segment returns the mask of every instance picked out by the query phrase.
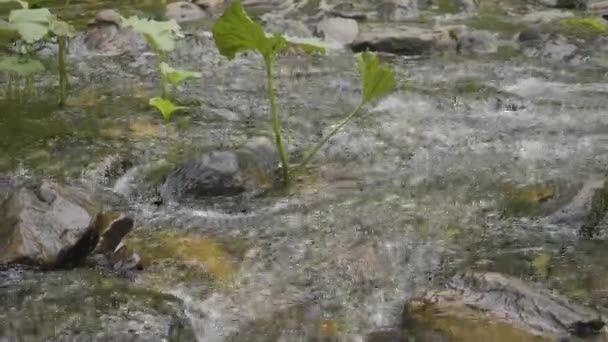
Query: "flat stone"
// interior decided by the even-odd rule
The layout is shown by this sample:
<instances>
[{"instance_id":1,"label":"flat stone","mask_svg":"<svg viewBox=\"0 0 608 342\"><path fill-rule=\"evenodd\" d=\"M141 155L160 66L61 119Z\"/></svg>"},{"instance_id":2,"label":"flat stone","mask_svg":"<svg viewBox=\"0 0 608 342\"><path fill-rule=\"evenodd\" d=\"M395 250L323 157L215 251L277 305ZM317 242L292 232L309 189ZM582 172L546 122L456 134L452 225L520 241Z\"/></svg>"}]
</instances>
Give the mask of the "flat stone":
<instances>
[{"instance_id":1,"label":"flat stone","mask_svg":"<svg viewBox=\"0 0 608 342\"><path fill-rule=\"evenodd\" d=\"M337 18L327 18L321 21L317 26L318 33L321 33L326 40L332 40L345 45L353 42L357 37L359 33L359 28L356 20L336 17Z\"/></svg>"},{"instance_id":2,"label":"flat stone","mask_svg":"<svg viewBox=\"0 0 608 342\"><path fill-rule=\"evenodd\" d=\"M384 29L377 29L365 32L361 32L357 38L349 45L354 52L362 52L366 50L385 52L408 56L425 55L431 53L435 46L435 36L432 30L415 27L404 27L392 29L388 27Z\"/></svg>"}]
</instances>

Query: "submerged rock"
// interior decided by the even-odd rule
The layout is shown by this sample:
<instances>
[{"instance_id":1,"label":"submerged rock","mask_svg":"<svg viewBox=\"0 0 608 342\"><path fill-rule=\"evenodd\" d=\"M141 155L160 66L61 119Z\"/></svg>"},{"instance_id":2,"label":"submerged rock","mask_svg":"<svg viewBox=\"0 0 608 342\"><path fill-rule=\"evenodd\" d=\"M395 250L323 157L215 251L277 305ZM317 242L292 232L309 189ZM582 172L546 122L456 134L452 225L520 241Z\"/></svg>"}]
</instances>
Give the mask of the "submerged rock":
<instances>
[{"instance_id":1,"label":"submerged rock","mask_svg":"<svg viewBox=\"0 0 608 342\"><path fill-rule=\"evenodd\" d=\"M448 289L428 292L423 299L424 305L416 307L411 305L407 312L415 314L424 311L427 319L432 321L434 317L441 317L452 316L458 319L483 319L507 324L534 335L554 338L569 336L585 337L602 333L605 324L599 313L589 308L569 302L566 298L529 284L519 279L498 273L485 273L465 272L454 277L448 284Z\"/></svg>"},{"instance_id":2,"label":"submerged rock","mask_svg":"<svg viewBox=\"0 0 608 342\"><path fill-rule=\"evenodd\" d=\"M460 52L478 55L479 54L485 54L496 53L498 49L497 39L493 34L488 31L474 31L472 32L468 32L457 36L457 50Z\"/></svg>"},{"instance_id":3,"label":"submerged rock","mask_svg":"<svg viewBox=\"0 0 608 342\"><path fill-rule=\"evenodd\" d=\"M589 0L539 0L539 2L546 6L550 7L561 8L584 9L586 9L588 1Z\"/></svg>"},{"instance_id":4,"label":"submerged rock","mask_svg":"<svg viewBox=\"0 0 608 342\"><path fill-rule=\"evenodd\" d=\"M181 303L177 298L157 291L134 286L131 281L107 276L90 269L50 272L34 272L16 268L5 270L0 269L0 285L3 299L0 303L0 341L184 341L196 341L188 319L181 308Z\"/></svg>"},{"instance_id":5,"label":"submerged rock","mask_svg":"<svg viewBox=\"0 0 608 342\"><path fill-rule=\"evenodd\" d=\"M370 31L361 33L350 46L354 52L362 52L367 50L391 53L410 56L426 55L433 51L435 40L433 31L421 28L413 27L405 27L398 29L388 29L388 28Z\"/></svg>"},{"instance_id":6,"label":"submerged rock","mask_svg":"<svg viewBox=\"0 0 608 342\"><path fill-rule=\"evenodd\" d=\"M103 248L112 248L131 228L134 221L122 215L116 220L107 222L89 196L77 189L65 187L46 181L34 188L22 187L11 194L9 198L0 205L0 264L20 263L52 268L79 266L95 248L102 234L104 242Z\"/></svg>"},{"instance_id":7,"label":"submerged rock","mask_svg":"<svg viewBox=\"0 0 608 342\"><path fill-rule=\"evenodd\" d=\"M184 198L201 198L219 196L232 196L247 192L255 192L270 187L273 183L274 173L278 164L278 158L274 146L267 138L259 138L248 142L234 150L208 152L201 156L186 161L174 169L167 177L161 189L161 196L166 199L178 200Z\"/></svg>"}]
</instances>

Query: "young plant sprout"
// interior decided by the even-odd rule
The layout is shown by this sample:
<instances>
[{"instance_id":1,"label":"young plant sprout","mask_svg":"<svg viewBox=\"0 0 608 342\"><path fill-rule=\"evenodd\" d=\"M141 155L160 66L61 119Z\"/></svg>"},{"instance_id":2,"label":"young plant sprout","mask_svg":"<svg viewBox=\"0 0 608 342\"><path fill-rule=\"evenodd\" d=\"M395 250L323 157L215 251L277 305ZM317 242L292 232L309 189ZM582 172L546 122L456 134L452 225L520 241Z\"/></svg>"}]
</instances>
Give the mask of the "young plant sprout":
<instances>
[{"instance_id":1,"label":"young plant sprout","mask_svg":"<svg viewBox=\"0 0 608 342\"><path fill-rule=\"evenodd\" d=\"M254 22L248 15L239 1L235 1L227 7L224 13L213 25L212 32L216 46L221 54L230 60L234 59L237 53L248 51L255 51L262 56L266 69L266 89L269 102L271 124L275 139L275 144L281 161L284 184L287 184L289 179L289 169L286 152L281 135L280 119L277 110L275 95L272 80L272 62L277 54L289 48L296 47L307 53L324 52L323 48L308 44L301 44L290 42L278 33L268 37L260 24Z\"/></svg>"},{"instance_id":2,"label":"young plant sprout","mask_svg":"<svg viewBox=\"0 0 608 342\"><path fill-rule=\"evenodd\" d=\"M56 36L59 48L58 53L59 85L60 91L59 104L64 105L66 101L68 88L67 71L65 60L65 52L67 43L67 39L74 35L74 28L69 24L59 19L55 16L46 8L32 9L28 8L27 3L20 1L24 8L20 9L11 10L9 17L8 24L1 28L5 30L11 30L17 32L25 45L24 55L29 55L29 48L32 44L45 38L49 33Z\"/></svg>"},{"instance_id":3,"label":"young plant sprout","mask_svg":"<svg viewBox=\"0 0 608 342\"><path fill-rule=\"evenodd\" d=\"M320 141L307 152L300 163L296 167L293 171L294 173L303 169L310 161L322 146L354 117L360 113L363 106L372 101L382 98L393 90L395 86L394 74L390 66L386 64L380 64L376 54L367 52L358 55L357 62L357 66L360 77L362 90L360 103L351 113L347 115Z\"/></svg>"},{"instance_id":4,"label":"young plant sprout","mask_svg":"<svg viewBox=\"0 0 608 342\"><path fill-rule=\"evenodd\" d=\"M166 53L174 50L176 39L182 37L181 29L175 20L165 21L158 21L140 18L133 16L127 19L122 18L122 25L125 27L130 27L136 32L141 33L152 50L154 51L161 84L161 97L154 97L149 100L149 105L155 107L161 114L165 123L168 123L173 113L178 110L187 108L188 107L174 105L169 98L167 90L167 79L176 89L179 83L189 79L201 77L201 73L172 68L166 62Z\"/></svg>"},{"instance_id":5,"label":"young plant sprout","mask_svg":"<svg viewBox=\"0 0 608 342\"><path fill-rule=\"evenodd\" d=\"M184 106L178 106L174 105L171 101L164 99L161 97L154 97L149 100L149 105L155 107L161 114L165 123L169 122L172 115L175 111L188 108Z\"/></svg>"},{"instance_id":6,"label":"young plant sprout","mask_svg":"<svg viewBox=\"0 0 608 342\"><path fill-rule=\"evenodd\" d=\"M272 63L275 56L279 53L290 48L298 48L307 53L324 52L322 48L313 45L291 42L282 36L277 34L268 37L264 32L262 26L254 22L248 15L239 1L235 1L229 6L213 26L212 31L216 46L221 54L230 60L234 59L237 53L248 51L255 51L262 56L266 69L266 89L269 102L271 126L275 137L275 145L281 161L284 185L288 185L290 178L305 167L323 145L354 117L358 115L365 105L386 95L394 88L395 84L393 72L390 66L379 63L378 57L372 53L366 52L358 56L357 65L361 79L362 97L358 106L341 120L328 135L310 149L304 156L302 160L294 169L290 171L285 149L282 142L280 120L277 111L275 96L272 81Z\"/></svg>"},{"instance_id":7,"label":"young plant sprout","mask_svg":"<svg viewBox=\"0 0 608 342\"><path fill-rule=\"evenodd\" d=\"M60 105L65 105L68 94L68 83L67 70L65 60L65 56L68 39L74 36L75 32L74 28L66 22L60 20L53 15L49 17L49 30L56 36L58 45L58 64L59 76L60 98Z\"/></svg>"}]
</instances>

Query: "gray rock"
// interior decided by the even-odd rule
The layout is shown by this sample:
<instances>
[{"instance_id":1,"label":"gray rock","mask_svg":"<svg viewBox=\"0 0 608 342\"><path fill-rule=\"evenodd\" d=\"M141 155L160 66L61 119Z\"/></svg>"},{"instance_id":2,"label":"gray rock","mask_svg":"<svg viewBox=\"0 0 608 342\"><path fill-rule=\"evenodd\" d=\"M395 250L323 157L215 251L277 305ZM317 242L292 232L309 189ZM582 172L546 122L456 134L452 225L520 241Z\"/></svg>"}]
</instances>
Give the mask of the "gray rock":
<instances>
[{"instance_id":1,"label":"gray rock","mask_svg":"<svg viewBox=\"0 0 608 342\"><path fill-rule=\"evenodd\" d=\"M546 6L550 7L561 8L584 9L586 9L588 1L589 0L539 0L540 3Z\"/></svg>"},{"instance_id":2,"label":"gray rock","mask_svg":"<svg viewBox=\"0 0 608 342\"><path fill-rule=\"evenodd\" d=\"M560 296L538 287L528 284L520 279L497 273L486 273L466 272L457 275L449 282L447 290L431 291L424 297L437 307L437 315L445 308L446 312L459 313L460 317L466 317L467 313L471 309L487 318L498 320L521 327L532 333L549 337L561 337L567 335L574 335L580 337L599 333L605 325L598 312L586 307L569 302L565 297Z\"/></svg>"},{"instance_id":3,"label":"gray rock","mask_svg":"<svg viewBox=\"0 0 608 342\"><path fill-rule=\"evenodd\" d=\"M272 185L274 172L278 163L277 155L273 144L267 138L258 138L247 143L235 150L225 151L213 151L196 158L188 160L177 167L168 175L162 187L161 192L162 197L166 199L177 200L181 198L201 198L217 196L229 196L236 195L246 192L255 192Z\"/></svg>"},{"instance_id":4,"label":"gray rock","mask_svg":"<svg viewBox=\"0 0 608 342\"><path fill-rule=\"evenodd\" d=\"M98 12L90 23L90 24L94 24L111 23L116 25L120 25L121 21L121 17L119 13L112 9L105 9Z\"/></svg>"},{"instance_id":5,"label":"gray rock","mask_svg":"<svg viewBox=\"0 0 608 342\"><path fill-rule=\"evenodd\" d=\"M200 8L206 11L215 11L221 7L224 3L226 1L222 0L195 0L194 3L195 4Z\"/></svg>"},{"instance_id":6,"label":"gray rock","mask_svg":"<svg viewBox=\"0 0 608 342\"><path fill-rule=\"evenodd\" d=\"M460 52L472 54L476 55L483 54L496 53L498 49L498 43L495 35L488 31L474 31L469 33L465 33L457 36L457 42L458 46L457 48Z\"/></svg>"},{"instance_id":7,"label":"gray rock","mask_svg":"<svg viewBox=\"0 0 608 342\"><path fill-rule=\"evenodd\" d=\"M180 1L176 2L170 3L166 5L166 14L167 18L176 20L178 22L195 20L200 19L207 17L207 13L200 7L192 3L184 1Z\"/></svg>"},{"instance_id":8,"label":"gray rock","mask_svg":"<svg viewBox=\"0 0 608 342\"><path fill-rule=\"evenodd\" d=\"M519 33L517 37L517 41L521 44L525 46L529 46L537 44L542 41L543 37L542 33L539 27L535 26L531 26Z\"/></svg>"},{"instance_id":9,"label":"gray rock","mask_svg":"<svg viewBox=\"0 0 608 342\"><path fill-rule=\"evenodd\" d=\"M384 28L360 33L356 40L349 45L354 52L361 52L367 50L378 51L411 56L431 54L435 46L435 41L433 31L416 27L403 27L398 29Z\"/></svg>"},{"instance_id":10,"label":"gray rock","mask_svg":"<svg viewBox=\"0 0 608 342\"><path fill-rule=\"evenodd\" d=\"M352 43L357 37L359 33L359 28L356 20L343 18L326 18L317 25L317 31L327 40L332 40L345 45Z\"/></svg>"},{"instance_id":11,"label":"gray rock","mask_svg":"<svg viewBox=\"0 0 608 342\"><path fill-rule=\"evenodd\" d=\"M591 2L587 4L587 10L591 11L608 12L608 1L606 0L602 0L600 1L591 1Z\"/></svg>"},{"instance_id":12,"label":"gray rock","mask_svg":"<svg viewBox=\"0 0 608 342\"><path fill-rule=\"evenodd\" d=\"M385 21L401 21L415 18L418 16L417 1L415 0L387 0L380 3L377 8L377 15L378 19Z\"/></svg>"},{"instance_id":13,"label":"gray rock","mask_svg":"<svg viewBox=\"0 0 608 342\"><path fill-rule=\"evenodd\" d=\"M43 182L38 188L31 189L23 187L14 192L0 207L0 264L19 263L31 264L54 268L80 264L95 247L99 239L98 226L99 213L89 198L84 194L74 189L66 188L50 182Z\"/></svg>"},{"instance_id":14,"label":"gray rock","mask_svg":"<svg viewBox=\"0 0 608 342\"><path fill-rule=\"evenodd\" d=\"M78 34L72 43L72 47L81 44L90 52L95 52L104 54L115 55L130 51L131 52L136 51L146 44L142 37L141 37L131 30L122 28L120 24L121 20L119 14L113 10L103 10L96 14L95 19L91 21L83 32Z\"/></svg>"}]
</instances>

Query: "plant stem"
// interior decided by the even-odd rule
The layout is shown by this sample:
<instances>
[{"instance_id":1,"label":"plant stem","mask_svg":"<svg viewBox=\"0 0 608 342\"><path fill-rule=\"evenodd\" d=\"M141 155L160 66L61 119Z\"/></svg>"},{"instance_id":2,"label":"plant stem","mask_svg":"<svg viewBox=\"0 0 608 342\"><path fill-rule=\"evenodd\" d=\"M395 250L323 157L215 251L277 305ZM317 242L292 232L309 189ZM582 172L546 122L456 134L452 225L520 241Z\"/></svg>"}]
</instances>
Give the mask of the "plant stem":
<instances>
[{"instance_id":1,"label":"plant stem","mask_svg":"<svg viewBox=\"0 0 608 342\"><path fill-rule=\"evenodd\" d=\"M292 177L298 172L302 170L312 159L318 150L333 136L344 126L356 115L357 115L363 106L364 103L360 103L357 107L340 121L332 130L329 134L328 134L320 141L307 152L300 163L293 169L290 175Z\"/></svg>"},{"instance_id":2,"label":"plant stem","mask_svg":"<svg viewBox=\"0 0 608 342\"><path fill-rule=\"evenodd\" d=\"M10 100L14 99L13 98L13 89L12 85L13 81L13 76L10 74L8 74L8 78L7 93L7 98Z\"/></svg>"},{"instance_id":3,"label":"plant stem","mask_svg":"<svg viewBox=\"0 0 608 342\"><path fill-rule=\"evenodd\" d=\"M59 81L60 92L60 96L59 105L61 106L65 105L67 98L67 88L68 86L67 73L65 61L65 49L66 41L65 37L57 37L59 49L58 54Z\"/></svg>"},{"instance_id":4,"label":"plant stem","mask_svg":"<svg viewBox=\"0 0 608 342\"><path fill-rule=\"evenodd\" d=\"M160 75L161 89L161 97L166 100L168 100L168 97L166 84L167 82L166 77L162 71L160 66L163 61L164 63L165 57L165 56L162 50L158 49L156 46L152 45L152 47L155 53L156 59L157 68Z\"/></svg>"},{"instance_id":5,"label":"plant stem","mask_svg":"<svg viewBox=\"0 0 608 342\"><path fill-rule=\"evenodd\" d=\"M271 119L272 130L273 130L275 137L275 144L281 161L283 178L284 185L287 185L289 181L289 171L286 153L282 143L280 122L276 107L274 90L272 80L272 62L270 58L265 57L266 71L266 85L267 95L269 100Z\"/></svg>"}]
</instances>

